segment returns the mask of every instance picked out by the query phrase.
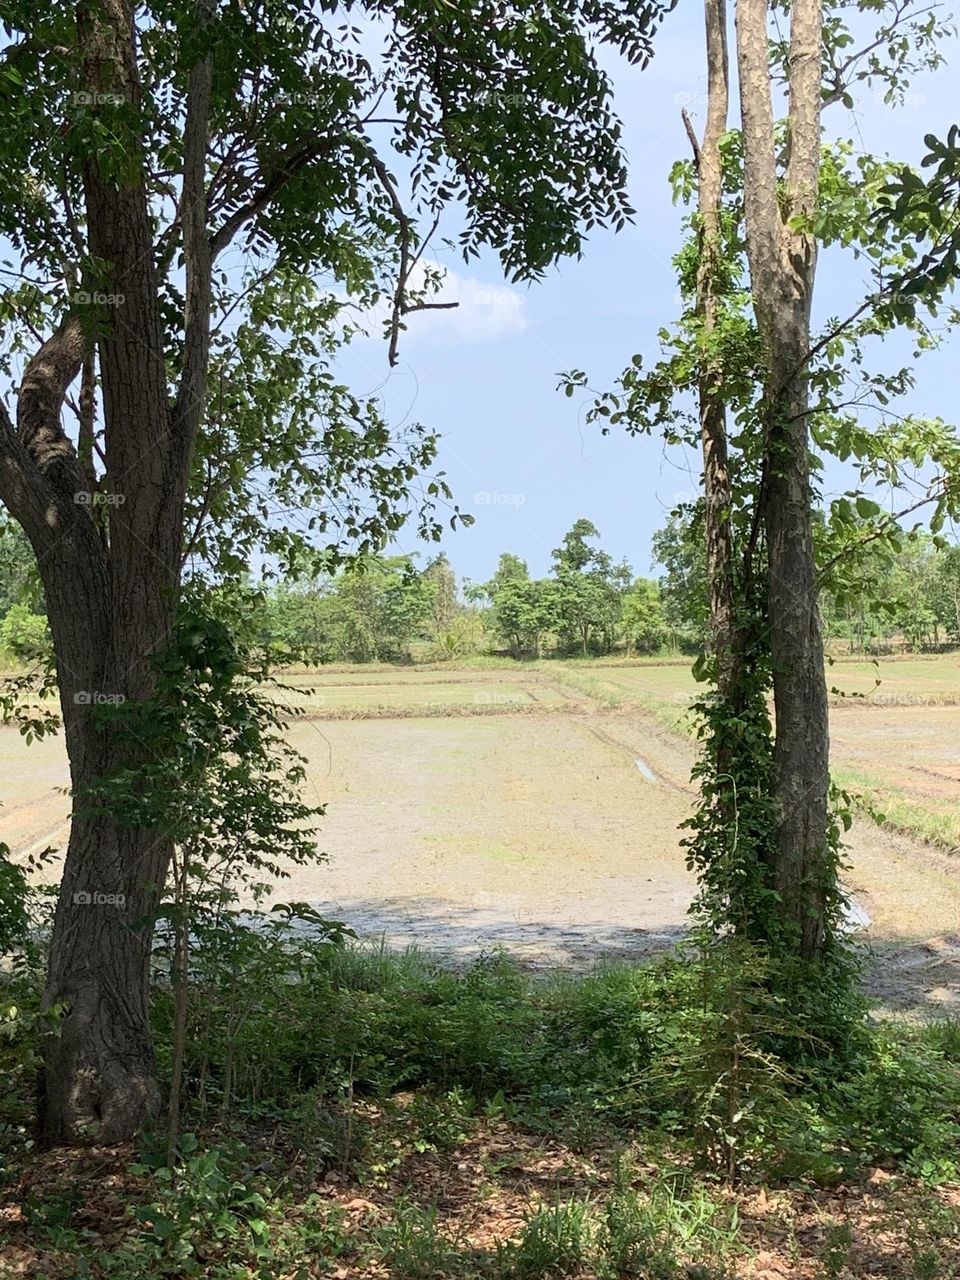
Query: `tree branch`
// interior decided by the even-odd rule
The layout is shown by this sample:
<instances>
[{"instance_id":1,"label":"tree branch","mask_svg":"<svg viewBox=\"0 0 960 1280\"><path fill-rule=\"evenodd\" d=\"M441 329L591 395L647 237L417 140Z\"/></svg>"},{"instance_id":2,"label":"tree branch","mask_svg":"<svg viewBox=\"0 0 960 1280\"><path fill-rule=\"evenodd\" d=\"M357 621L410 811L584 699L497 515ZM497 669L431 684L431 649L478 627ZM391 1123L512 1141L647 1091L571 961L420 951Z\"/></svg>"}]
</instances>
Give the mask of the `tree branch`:
<instances>
[{"instance_id":1,"label":"tree branch","mask_svg":"<svg viewBox=\"0 0 960 1280\"><path fill-rule=\"evenodd\" d=\"M260 188L252 198L230 215L211 238L210 247L213 261L229 245L240 230L268 206L275 197L292 178L337 144L346 140L346 135L337 134L316 137L289 149L279 157L269 176L264 178Z\"/></svg>"},{"instance_id":2,"label":"tree branch","mask_svg":"<svg viewBox=\"0 0 960 1280\"><path fill-rule=\"evenodd\" d=\"M210 347L212 250L208 230L208 200L206 186L206 168L209 143L209 122L213 77L212 53L208 51L191 69L189 76L184 141L183 177L179 216L182 227L185 273L185 303L183 364L173 417L181 448L181 466L187 467L205 403ZM198 26L202 29L209 27L214 11L212 0L198 0L196 11Z\"/></svg>"},{"instance_id":3,"label":"tree branch","mask_svg":"<svg viewBox=\"0 0 960 1280\"><path fill-rule=\"evenodd\" d=\"M414 225L404 209L394 182L386 166L371 146L367 153L371 164L386 194L397 222L400 236L400 261L390 320L390 337L388 360L391 367L395 367L398 362L398 351L399 335L403 316L418 311L429 310L452 309L458 307L458 302L444 303L419 302L410 304L406 300L406 290L410 274L420 259L419 254L411 259L411 250L415 237Z\"/></svg>"},{"instance_id":4,"label":"tree branch","mask_svg":"<svg viewBox=\"0 0 960 1280\"><path fill-rule=\"evenodd\" d=\"M938 478L937 482L931 483L925 496L914 503L898 512L892 513L885 517L879 526L871 530L869 534L846 545L818 569L818 580L822 580L829 571L842 559L853 552L878 540L892 527L896 526L902 518L939 499L941 495L939 491L943 485L943 478Z\"/></svg>"},{"instance_id":5,"label":"tree branch","mask_svg":"<svg viewBox=\"0 0 960 1280\"><path fill-rule=\"evenodd\" d=\"M744 209L748 233L748 257L756 305L775 297L779 270L782 226L779 207L774 119L769 71L768 0L738 0L736 8L736 33L744 155Z\"/></svg>"}]
</instances>

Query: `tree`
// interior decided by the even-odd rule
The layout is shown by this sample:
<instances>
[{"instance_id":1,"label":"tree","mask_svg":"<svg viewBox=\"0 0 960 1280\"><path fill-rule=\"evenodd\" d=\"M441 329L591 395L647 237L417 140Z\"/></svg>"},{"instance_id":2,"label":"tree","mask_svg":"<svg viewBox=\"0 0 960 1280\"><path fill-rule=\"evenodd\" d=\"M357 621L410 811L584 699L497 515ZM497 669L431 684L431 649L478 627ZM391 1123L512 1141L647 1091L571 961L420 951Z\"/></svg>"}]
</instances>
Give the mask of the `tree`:
<instances>
[{"instance_id":1,"label":"tree","mask_svg":"<svg viewBox=\"0 0 960 1280\"><path fill-rule=\"evenodd\" d=\"M506 641L513 657L519 658L530 652L541 658L545 635L557 626L560 610L558 585L550 579L537 580L523 579L511 577L490 589L495 625L501 637Z\"/></svg>"},{"instance_id":2,"label":"tree","mask_svg":"<svg viewBox=\"0 0 960 1280\"><path fill-rule=\"evenodd\" d=\"M429 625L431 617L435 616L437 587L436 581L418 572L409 557L398 557L386 561L377 613L380 635L380 657L407 656L411 642Z\"/></svg>"},{"instance_id":3,"label":"tree","mask_svg":"<svg viewBox=\"0 0 960 1280\"><path fill-rule=\"evenodd\" d=\"M622 598L622 626L626 639L628 655L633 648L643 653L655 652L664 642L667 628L662 606L659 584L652 580L638 577Z\"/></svg>"},{"instance_id":4,"label":"tree","mask_svg":"<svg viewBox=\"0 0 960 1280\"><path fill-rule=\"evenodd\" d=\"M655 564L663 567L665 575L659 579L664 616L667 624L683 642L692 644L702 651L707 648L710 614L710 595L701 507L679 508L670 514L665 525L653 535L652 546Z\"/></svg>"},{"instance_id":5,"label":"tree","mask_svg":"<svg viewBox=\"0 0 960 1280\"><path fill-rule=\"evenodd\" d=\"M389 292L391 362L407 315L431 302L410 283L428 236L417 233L418 216L430 227L450 200L460 200L464 254L492 244L510 274L537 278L560 254L579 251L583 223L621 224L629 216L619 138L594 44L610 41L636 62L647 58L656 5L631 6L628 22L613 0L581 7L544 0L518 16L507 7L393 6L372 0L362 8L384 35L378 58L360 51L347 7L183 0L135 9L125 0L43 10L19 0L2 9L8 41L0 64L0 230L20 258L5 314L25 360L18 371L16 421L0 415L0 498L30 539L43 578L74 790L138 761L138 750L98 724L89 710L98 696L147 703L156 688L155 661L171 634L185 560L236 575L259 543L295 558L324 532L372 551L403 522L408 489L435 451L421 436L401 450L370 402L361 403L331 377L318 321L334 319L338 302L309 283L322 271L359 298ZM151 926L173 853L168 833L77 811L73 816L50 952L46 1002L65 1011L46 1046L40 1121L46 1141L114 1141L130 1136L158 1104L147 1012ZM315 501L321 512L299 539L275 516ZM391 144L411 170L415 202L407 208L387 161ZM245 247L245 278L223 269L225 252ZM445 491L433 480L426 493L428 513ZM89 906L91 889L123 909ZM60 422L66 404L76 411L72 435ZM532 129L531 100L542 104Z\"/></svg>"},{"instance_id":6,"label":"tree","mask_svg":"<svg viewBox=\"0 0 960 1280\"><path fill-rule=\"evenodd\" d=\"M446 555L442 553L427 564L423 572L423 578L434 586L433 623L435 637L439 642L452 626L457 613L457 583L454 571Z\"/></svg>"},{"instance_id":7,"label":"tree","mask_svg":"<svg viewBox=\"0 0 960 1280\"><path fill-rule=\"evenodd\" d=\"M675 330L660 332L666 355L648 372L637 355L613 392L600 393L587 417L608 428L623 422L632 433L660 426L670 442L699 443L704 459L705 598L711 598L711 659L696 665L709 687L700 704L706 752L696 768L703 796L689 848L703 885L702 905L720 937L733 930L776 945L781 956L817 962L839 937L841 897L838 880L839 828L828 807L826 700L818 590L845 577L867 547L902 539L898 513L884 511L863 489L875 483L903 486L908 469L932 460L936 474L922 498L900 515L930 503L936 522L956 506L958 450L955 433L942 421L895 415L886 405L913 385L911 368L879 373L866 369L865 342L903 323L916 337L917 354L937 341L898 291L912 252L908 238L926 234L935 219L928 214L880 217L893 168L844 142L824 143L819 125L822 102L847 101L854 82L885 83L892 98L901 95L912 69L937 64L936 42L949 27L920 5L876 3L879 32L858 51L839 5L824 28L819 0L790 4L790 39L772 38L767 0L737 0L736 21L741 130L726 130L727 70L724 6L707 0L708 113L702 144L688 123L694 161L674 166L675 195L699 203L676 263L686 310ZM843 245L868 262L877 289L813 340L809 308L819 245ZM814 536L817 468L812 442L858 468L859 487L831 504L819 544ZM773 117L773 82L788 89L788 117L778 125ZM765 709L769 681L776 710L775 742ZM576 369L563 377L568 395L587 381ZM934 307L945 282L938 278L922 300Z\"/></svg>"},{"instance_id":8,"label":"tree","mask_svg":"<svg viewBox=\"0 0 960 1280\"><path fill-rule=\"evenodd\" d=\"M333 578L328 575L317 575L299 579L289 578L273 587L265 596L260 633L261 643L276 663L282 665L297 661L320 663L340 657L335 645L335 587Z\"/></svg>"},{"instance_id":9,"label":"tree","mask_svg":"<svg viewBox=\"0 0 960 1280\"><path fill-rule=\"evenodd\" d=\"M767 541L768 615L776 723L774 769L777 833L774 881L785 917L797 928L800 954L810 960L821 954L826 937L825 904L835 891L828 840L828 707L813 538L809 374L811 310L818 246L814 230L820 168L822 0L795 0L790 9L787 131L790 141L785 173L778 172L778 146L773 110L768 23L768 0L737 0L736 26L743 151L745 236L754 311L764 358L760 426L764 438L763 481L760 509Z\"/></svg>"},{"instance_id":10,"label":"tree","mask_svg":"<svg viewBox=\"0 0 960 1280\"><path fill-rule=\"evenodd\" d=\"M960 641L960 546L951 545L943 548L938 558L936 573L936 591L939 616L947 632L955 643Z\"/></svg>"},{"instance_id":11,"label":"tree","mask_svg":"<svg viewBox=\"0 0 960 1280\"><path fill-rule=\"evenodd\" d=\"M615 567L609 554L588 544L601 535L589 520L580 517L564 536L561 545L552 552L557 589L558 621L570 645L578 645L583 656L587 656L592 635L599 631L604 648L609 648L619 616L621 596L632 575L625 563Z\"/></svg>"},{"instance_id":12,"label":"tree","mask_svg":"<svg viewBox=\"0 0 960 1280\"><path fill-rule=\"evenodd\" d=\"M12 604L0 623L0 648L21 661L29 663L36 663L41 660L49 653L50 639L45 617L32 612L25 604Z\"/></svg>"},{"instance_id":13,"label":"tree","mask_svg":"<svg viewBox=\"0 0 960 1280\"><path fill-rule=\"evenodd\" d=\"M501 554L496 571L489 585L495 590L505 583L512 581L526 581L529 577L529 571L526 562L512 553L506 552Z\"/></svg>"},{"instance_id":14,"label":"tree","mask_svg":"<svg viewBox=\"0 0 960 1280\"><path fill-rule=\"evenodd\" d=\"M36 562L29 543L19 526L0 515L0 617L4 616L13 605L21 605L34 615L42 612L42 591L36 567Z\"/></svg>"}]
</instances>

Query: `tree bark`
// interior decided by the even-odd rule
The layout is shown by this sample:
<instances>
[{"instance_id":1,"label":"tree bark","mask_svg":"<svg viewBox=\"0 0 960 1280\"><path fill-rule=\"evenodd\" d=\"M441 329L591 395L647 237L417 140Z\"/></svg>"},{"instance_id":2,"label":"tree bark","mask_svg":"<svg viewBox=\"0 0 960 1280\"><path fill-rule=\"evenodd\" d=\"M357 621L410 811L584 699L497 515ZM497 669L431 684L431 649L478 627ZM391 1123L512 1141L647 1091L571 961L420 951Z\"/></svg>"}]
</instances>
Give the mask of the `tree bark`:
<instances>
[{"instance_id":1,"label":"tree bark","mask_svg":"<svg viewBox=\"0 0 960 1280\"><path fill-rule=\"evenodd\" d=\"M97 700L145 700L153 691L152 661L173 627L187 463L171 415L140 140L131 128L124 139L130 165L122 175L104 171L100 157L89 156L83 174L90 252L107 273L97 287L117 301L97 318L108 486L104 516L110 544L94 574L81 565L80 583L97 614L97 628L78 631L60 580L58 555L40 559L57 662L75 805L53 933L45 1002L64 1011L46 1046L40 1109L41 1134L47 1142L114 1141L129 1135L155 1110L158 1100L149 1023L149 969L153 916L162 894L171 852L171 842L159 832L121 827L106 815L85 811L83 791L105 771L136 763L125 746L96 724L94 709ZM132 11L125 0L102 0L95 6L77 8L77 26L84 81L95 101L117 95L136 117L139 103Z\"/></svg>"},{"instance_id":2,"label":"tree bark","mask_svg":"<svg viewBox=\"0 0 960 1280\"><path fill-rule=\"evenodd\" d=\"M708 350L702 360L698 391L704 494L707 566L710 595L711 643L717 666L717 688L722 699L731 700L736 695L738 658L735 569L731 520L732 500L721 362ZM694 149L698 179L699 247L696 306L708 344L715 331L719 310L718 271L721 252L722 164L720 141L726 129L729 101L726 0L705 0L705 18L708 76L707 118L702 141L697 145L688 117L685 121Z\"/></svg>"},{"instance_id":3,"label":"tree bark","mask_svg":"<svg viewBox=\"0 0 960 1280\"><path fill-rule=\"evenodd\" d=\"M186 278L183 361L178 395L171 405L146 190L133 10L129 0L92 0L76 8L81 75L95 112L114 113L106 123L121 138L117 157L87 156L83 173L88 249L98 273L89 286L110 301L69 317L26 366L18 398L16 425L0 412L0 496L24 528L37 555L53 642L75 804L52 938L44 1002L61 1013L45 1045L39 1108L40 1133L45 1142L114 1141L128 1137L157 1109L158 1097L149 1022L149 971L154 917L164 886L173 846L162 831L122 826L83 800L86 789L106 772L143 763L130 747L97 723L98 701L145 701L154 691L153 662L174 626L180 571L183 515L191 448L201 418L207 378L211 257L205 189L211 62L201 56L189 75L181 217ZM87 399L94 344L99 350L106 473L99 492L91 493L91 475L61 427L60 413L69 386L84 367ZM198 21L210 16L208 0L199 0Z\"/></svg>"},{"instance_id":4,"label":"tree bark","mask_svg":"<svg viewBox=\"0 0 960 1280\"><path fill-rule=\"evenodd\" d=\"M762 505L769 559L769 615L776 721L775 780L778 817L775 881L786 922L796 930L800 955L809 960L821 955L826 937L826 904L834 874L828 844L828 705L814 557L808 431L809 402L806 366L810 347L810 314L816 263L816 241L811 228L818 192L820 133L821 0L795 0L791 10L789 90L789 155L783 192L779 190L770 78L767 0L737 0L737 42L743 136L745 214L752 295L766 362L762 409L765 438L765 481Z\"/></svg>"}]
</instances>

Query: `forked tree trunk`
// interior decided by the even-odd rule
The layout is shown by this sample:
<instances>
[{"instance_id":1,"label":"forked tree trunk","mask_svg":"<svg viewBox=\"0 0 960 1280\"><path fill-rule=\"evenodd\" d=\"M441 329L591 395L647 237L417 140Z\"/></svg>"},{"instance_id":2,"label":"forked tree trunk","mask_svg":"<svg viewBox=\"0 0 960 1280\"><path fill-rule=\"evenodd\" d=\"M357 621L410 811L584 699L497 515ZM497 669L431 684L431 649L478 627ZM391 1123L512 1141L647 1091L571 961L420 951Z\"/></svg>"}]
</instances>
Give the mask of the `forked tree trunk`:
<instances>
[{"instance_id":1,"label":"forked tree trunk","mask_svg":"<svg viewBox=\"0 0 960 1280\"><path fill-rule=\"evenodd\" d=\"M142 166L132 163L129 176L104 173L95 155L85 166L84 184L90 252L109 270L109 280L98 287L118 301L97 319L108 484L102 518L110 545L95 564L80 564L83 587L98 611L98 629L78 632L62 590L56 556L39 558L54 639L75 805L52 941L45 1001L65 1010L46 1046L40 1109L41 1132L46 1141L115 1140L130 1135L155 1109L158 1101L149 1024L149 970L153 917L164 886L171 853L170 841L156 831L118 826L109 816L84 814L83 789L107 770L140 763L114 736L94 724L97 700L145 700L153 691L152 661L170 633L176 605L187 456L170 403ZM99 6L77 12L83 76L93 95L117 95L136 110L139 101L132 16L125 0L104 0ZM138 161L138 138L126 139Z\"/></svg>"},{"instance_id":2,"label":"forked tree trunk","mask_svg":"<svg viewBox=\"0 0 960 1280\"><path fill-rule=\"evenodd\" d=\"M112 1141L128 1137L155 1111L158 1100L149 1023L149 969L154 917L171 859L171 841L157 830L124 827L83 801L86 788L107 771L140 765L143 758L96 722L97 702L148 699L154 689L153 662L173 627L180 570L182 521L191 447L202 412L207 369L210 259L203 181L211 64L201 59L191 73L185 132L184 180L180 207L186 275L185 340L179 394L171 404L144 176L133 14L129 0L97 0L76 10L82 81L96 112L115 112L104 128L117 133L124 160L89 155L83 174L89 254L98 265L90 290L112 296L108 306L76 309L28 363L20 388L15 427L3 410L0 429L0 494L31 540L42 576L54 650L75 805L51 943L45 1003L61 1013L45 1044L38 1116L45 1142ZM90 374L93 350L100 352L105 472L99 493L91 494L91 473L63 431L59 417L68 388L84 366Z\"/></svg>"},{"instance_id":3,"label":"forked tree trunk","mask_svg":"<svg viewBox=\"0 0 960 1280\"><path fill-rule=\"evenodd\" d=\"M779 190L770 78L767 0L737 0L737 42L743 134L745 212L752 295L766 362L763 411L765 435L765 478L762 502L769 561L769 614L776 722L775 779L778 821L775 880L786 922L796 930L799 953L808 960L821 955L826 935L826 906L835 873L828 844L828 705L814 555L808 433L809 404L807 366L810 344L810 318L817 245L811 228L818 195L820 133L822 0L793 0L789 57L789 156L784 187Z\"/></svg>"}]
</instances>

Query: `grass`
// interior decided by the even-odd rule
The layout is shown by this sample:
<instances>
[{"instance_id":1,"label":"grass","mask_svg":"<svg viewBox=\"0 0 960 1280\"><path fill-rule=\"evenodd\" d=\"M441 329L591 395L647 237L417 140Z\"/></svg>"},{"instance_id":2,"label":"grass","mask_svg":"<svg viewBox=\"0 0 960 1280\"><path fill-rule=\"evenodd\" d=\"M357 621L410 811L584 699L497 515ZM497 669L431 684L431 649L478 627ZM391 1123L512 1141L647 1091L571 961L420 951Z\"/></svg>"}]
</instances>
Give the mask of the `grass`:
<instances>
[{"instance_id":1,"label":"grass","mask_svg":"<svg viewBox=\"0 0 960 1280\"><path fill-rule=\"evenodd\" d=\"M868 1025L854 1008L846 1028L825 1026L815 1053L794 1065L790 1087L742 1085L748 1120L738 1126L744 1182L728 1188L697 1162L699 1114L714 1114L713 1094L723 1083L704 1076L704 1038L712 1038L710 974L691 959L536 978L496 955L455 974L426 956L251 934L209 950L192 992L185 1106L191 1129L181 1136L176 1166L166 1165L163 1134L148 1135L139 1146L37 1155L25 1130L36 1028L14 1015L0 1050L1 1133L0 1218L9 1226L0 1259L46 1280L285 1279L394 1277L398 1280L533 1280L544 1277L726 1280L755 1253L778 1261L784 1275L870 1274L900 1280L948 1280L960 1265L960 1210L942 1184L958 1178L960 1024L942 1021L920 1031ZM170 995L161 983L154 1010L162 1067L169 1061ZM6 980L11 1002L29 1013L36 996L24 974ZM878 1161L888 1170L878 1191L868 1179Z\"/></svg>"},{"instance_id":2,"label":"grass","mask_svg":"<svg viewBox=\"0 0 960 1280\"><path fill-rule=\"evenodd\" d=\"M855 807L885 828L906 835L952 854L960 851L960 813L953 811L936 811L914 800L904 790L863 770L841 768L832 770L835 782L850 795Z\"/></svg>"},{"instance_id":3,"label":"grass","mask_svg":"<svg viewBox=\"0 0 960 1280\"><path fill-rule=\"evenodd\" d=\"M691 732L690 718L687 706L689 699L681 691L684 681L676 674L684 668L672 667L666 669L665 685L673 692L669 698L641 686L633 687L609 674L615 667L590 667L563 662L553 671L543 663L542 670L549 670L555 682L576 689L605 710L616 710L628 705L642 710L670 732L684 734ZM692 692L696 687L691 676L689 683ZM648 664L647 670L659 670ZM593 672L603 670L602 676Z\"/></svg>"}]
</instances>

